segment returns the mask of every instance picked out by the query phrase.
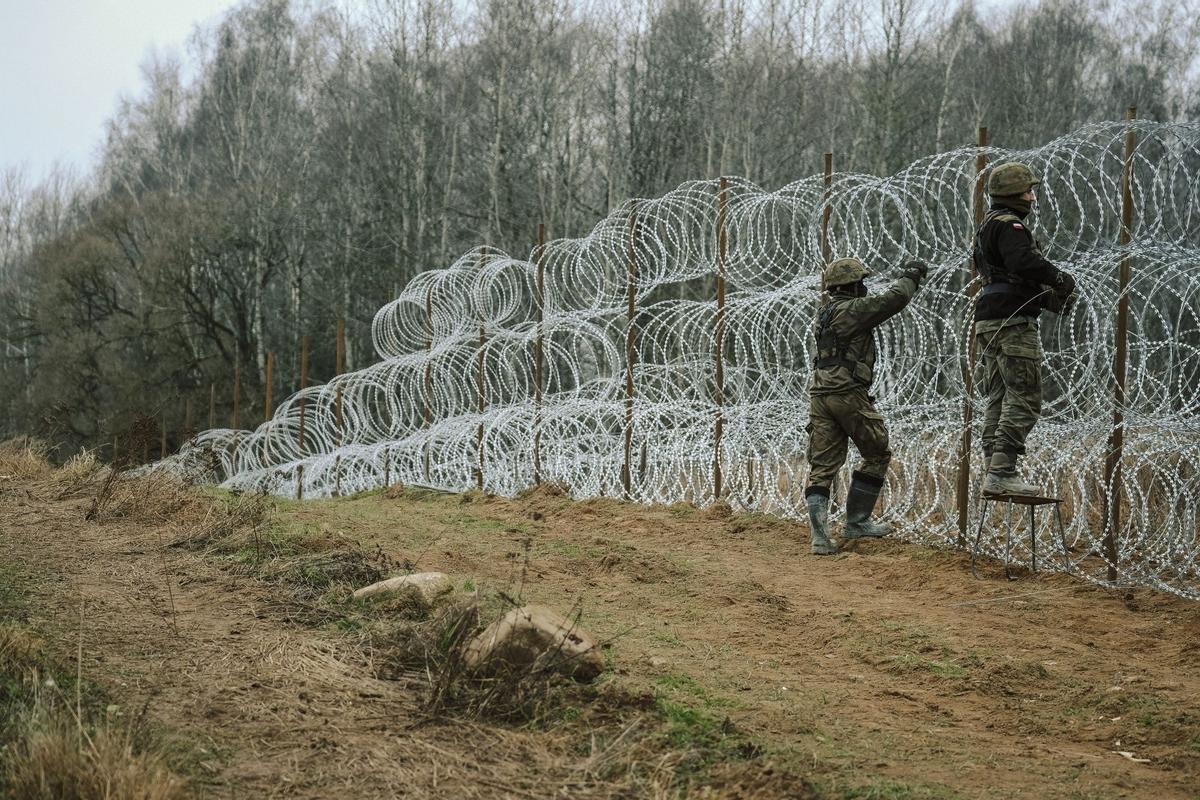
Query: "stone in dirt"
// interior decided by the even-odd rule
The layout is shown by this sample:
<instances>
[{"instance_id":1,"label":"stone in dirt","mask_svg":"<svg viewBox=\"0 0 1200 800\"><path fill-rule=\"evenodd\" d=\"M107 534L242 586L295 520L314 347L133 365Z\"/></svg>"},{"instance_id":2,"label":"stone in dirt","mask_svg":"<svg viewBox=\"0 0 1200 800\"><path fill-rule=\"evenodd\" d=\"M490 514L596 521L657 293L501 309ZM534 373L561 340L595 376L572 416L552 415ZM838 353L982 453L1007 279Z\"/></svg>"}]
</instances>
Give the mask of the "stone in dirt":
<instances>
[{"instance_id":1,"label":"stone in dirt","mask_svg":"<svg viewBox=\"0 0 1200 800\"><path fill-rule=\"evenodd\" d=\"M604 661L598 642L592 635L551 609L538 605L529 605L511 611L477 636L468 646L465 656L466 666L476 671L503 663L518 667L531 665L544 655L557 671L581 681L590 681L604 670Z\"/></svg>"},{"instance_id":2,"label":"stone in dirt","mask_svg":"<svg viewBox=\"0 0 1200 800\"><path fill-rule=\"evenodd\" d=\"M353 594L353 598L360 599L408 590L415 590L425 602L431 604L440 596L450 592L453 588L453 583L448 576L440 572L424 572L390 578L356 590Z\"/></svg>"}]
</instances>

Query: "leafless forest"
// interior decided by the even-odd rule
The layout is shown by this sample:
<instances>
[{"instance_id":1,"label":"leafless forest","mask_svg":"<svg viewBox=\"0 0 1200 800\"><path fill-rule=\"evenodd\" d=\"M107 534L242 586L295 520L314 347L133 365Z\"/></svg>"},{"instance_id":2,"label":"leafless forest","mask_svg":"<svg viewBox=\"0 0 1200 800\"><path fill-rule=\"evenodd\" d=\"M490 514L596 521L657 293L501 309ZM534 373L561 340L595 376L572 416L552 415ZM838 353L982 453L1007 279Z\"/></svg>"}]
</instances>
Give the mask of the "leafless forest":
<instances>
[{"instance_id":1,"label":"leafless forest","mask_svg":"<svg viewBox=\"0 0 1200 800\"><path fill-rule=\"evenodd\" d=\"M242 424L255 424L267 352L275 352L275 396L297 387L301 336L312 336L312 380L334 372L334 320L347 319L347 369L373 360L369 323L375 310L414 275L479 244L527 254L542 222L552 237L580 235L627 197L655 196L687 179L739 174L769 189L819 170L824 151L834 151L838 169L887 175L918 157L973 142L976 125L986 124L996 145L1018 148L1042 144L1086 122L1118 118L1129 104L1144 118L1178 121L1200 117L1198 3L1065 1L948 4L923 0L644 0L632 6L609 2L379 0L355 15L283 0L251 0L195 35L179 58L148 58L143 89L114 111L93 171L85 176L58 169L41 180L14 166L0 175L0 434L37 433L72 449L106 443L141 416L165 417L175 437L190 399L199 428L207 421L210 385L217 384L217 424L228 423L235 365L243 375Z\"/></svg>"}]
</instances>

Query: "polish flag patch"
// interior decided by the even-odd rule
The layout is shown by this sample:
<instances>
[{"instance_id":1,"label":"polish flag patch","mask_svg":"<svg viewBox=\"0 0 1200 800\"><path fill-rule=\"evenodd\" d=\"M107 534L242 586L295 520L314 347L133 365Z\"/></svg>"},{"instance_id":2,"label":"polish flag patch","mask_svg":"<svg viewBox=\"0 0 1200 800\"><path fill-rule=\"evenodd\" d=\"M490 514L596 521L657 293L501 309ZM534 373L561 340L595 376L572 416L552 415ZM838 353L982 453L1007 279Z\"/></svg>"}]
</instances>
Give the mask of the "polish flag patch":
<instances>
[{"instance_id":1,"label":"polish flag patch","mask_svg":"<svg viewBox=\"0 0 1200 800\"><path fill-rule=\"evenodd\" d=\"M1017 229L1022 230L1024 229L1022 224L1014 222L1013 227Z\"/></svg>"}]
</instances>

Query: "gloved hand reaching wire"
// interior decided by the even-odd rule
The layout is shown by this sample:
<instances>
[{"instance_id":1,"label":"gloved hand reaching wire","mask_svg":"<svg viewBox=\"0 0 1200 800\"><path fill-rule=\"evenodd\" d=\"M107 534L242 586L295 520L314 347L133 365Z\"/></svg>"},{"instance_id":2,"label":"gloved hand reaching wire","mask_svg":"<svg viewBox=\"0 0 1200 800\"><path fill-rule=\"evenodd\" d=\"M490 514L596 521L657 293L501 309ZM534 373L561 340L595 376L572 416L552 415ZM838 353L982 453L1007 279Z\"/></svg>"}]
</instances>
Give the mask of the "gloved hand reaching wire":
<instances>
[{"instance_id":1,"label":"gloved hand reaching wire","mask_svg":"<svg viewBox=\"0 0 1200 800\"><path fill-rule=\"evenodd\" d=\"M905 263L902 267L901 277L907 277L913 280L915 284L919 287L926 276L928 271L927 265L923 261L914 260Z\"/></svg>"}]
</instances>

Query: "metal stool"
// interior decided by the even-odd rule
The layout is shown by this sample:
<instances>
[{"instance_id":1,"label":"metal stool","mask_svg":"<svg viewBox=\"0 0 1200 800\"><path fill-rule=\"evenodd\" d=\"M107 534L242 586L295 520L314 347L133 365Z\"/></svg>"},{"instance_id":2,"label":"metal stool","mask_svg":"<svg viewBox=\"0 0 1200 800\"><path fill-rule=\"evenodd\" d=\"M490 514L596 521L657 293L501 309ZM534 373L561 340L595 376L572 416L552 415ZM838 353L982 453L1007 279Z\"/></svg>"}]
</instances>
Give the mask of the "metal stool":
<instances>
[{"instance_id":1,"label":"metal stool","mask_svg":"<svg viewBox=\"0 0 1200 800\"><path fill-rule=\"evenodd\" d=\"M1059 532L1065 571L1071 572L1071 563L1065 537L1065 532L1061 515L1061 498L1008 494L981 494L979 500L979 524L971 556L971 570L973 577L977 578L976 561L980 545L984 521L987 515L988 503L1007 503L1008 507L1006 517L1004 569L1006 579L1014 579L1010 572L1009 556L1011 551L1012 513L1014 504L1029 507L1030 529L1030 540L1032 555L1032 571L1037 572L1037 534L1035 511L1038 506L1053 505L1055 517Z\"/></svg>"}]
</instances>

